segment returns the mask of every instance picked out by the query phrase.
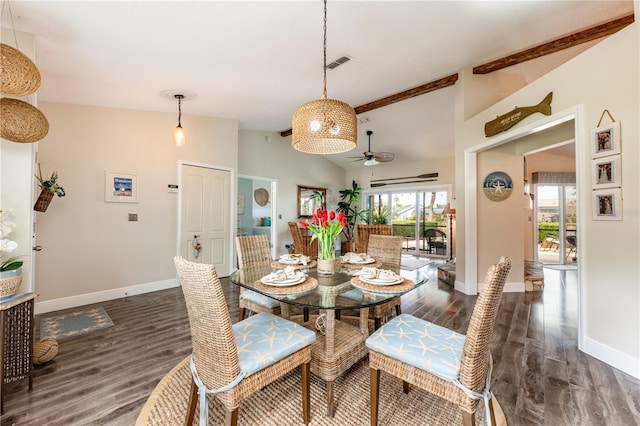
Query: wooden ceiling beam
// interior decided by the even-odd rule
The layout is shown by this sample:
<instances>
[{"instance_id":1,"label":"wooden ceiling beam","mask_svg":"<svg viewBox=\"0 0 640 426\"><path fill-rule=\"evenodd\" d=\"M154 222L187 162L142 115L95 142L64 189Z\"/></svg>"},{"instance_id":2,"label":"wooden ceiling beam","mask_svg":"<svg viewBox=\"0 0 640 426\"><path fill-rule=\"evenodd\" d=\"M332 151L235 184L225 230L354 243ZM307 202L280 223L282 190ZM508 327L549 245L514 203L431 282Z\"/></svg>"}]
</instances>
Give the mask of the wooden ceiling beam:
<instances>
[{"instance_id":1,"label":"wooden ceiling beam","mask_svg":"<svg viewBox=\"0 0 640 426\"><path fill-rule=\"evenodd\" d=\"M473 74L486 74L492 72L562 50L587 42L610 35L633 23L635 15L631 14L587 29L540 45L484 64L473 68Z\"/></svg>"},{"instance_id":2,"label":"wooden ceiling beam","mask_svg":"<svg viewBox=\"0 0 640 426\"><path fill-rule=\"evenodd\" d=\"M383 98L378 99L368 103L358 106L354 108L356 114L360 114L366 112L417 96L424 94L453 85L458 79L458 75L457 73L415 87ZM282 137L286 137L292 135L292 128L279 133Z\"/></svg>"}]
</instances>

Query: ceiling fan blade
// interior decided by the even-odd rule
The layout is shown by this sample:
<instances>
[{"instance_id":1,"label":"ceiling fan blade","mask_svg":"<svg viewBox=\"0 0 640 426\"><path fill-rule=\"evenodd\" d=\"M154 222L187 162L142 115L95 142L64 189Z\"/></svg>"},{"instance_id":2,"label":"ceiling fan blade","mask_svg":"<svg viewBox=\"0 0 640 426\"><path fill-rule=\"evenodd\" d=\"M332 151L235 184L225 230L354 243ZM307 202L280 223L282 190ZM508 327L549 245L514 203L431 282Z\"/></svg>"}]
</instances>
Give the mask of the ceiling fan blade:
<instances>
[{"instance_id":1,"label":"ceiling fan blade","mask_svg":"<svg viewBox=\"0 0 640 426\"><path fill-rule=\"evenodd\" d=\"M350 162L351 163L356 163L367 159L363 158L359 158ZM356 158L354 157L349 157L352 158Z\"/></svg>"},{"instance_id":2,"label":"ceiling fan blade","mask_svg":"<svg viewBox=\"0 0 640 426\"><path fill-rule=\"evenodd\" d=\"M387 152L381 152L377 153L372 153L375 155L373 155L376 161L381 162L387 162L391 161L395 159L395 155L393 153Z\"/></svg>"}]
</instances>

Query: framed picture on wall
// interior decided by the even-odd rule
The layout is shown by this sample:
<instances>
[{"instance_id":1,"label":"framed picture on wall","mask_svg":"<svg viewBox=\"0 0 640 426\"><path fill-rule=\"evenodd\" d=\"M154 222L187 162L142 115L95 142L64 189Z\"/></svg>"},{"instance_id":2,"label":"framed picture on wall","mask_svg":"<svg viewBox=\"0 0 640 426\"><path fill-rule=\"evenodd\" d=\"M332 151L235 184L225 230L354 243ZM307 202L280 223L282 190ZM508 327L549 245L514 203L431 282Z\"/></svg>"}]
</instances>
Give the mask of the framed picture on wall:
<instances>
[{"instance_id":1,"label":"framed picture on wall","mask_svg":"<svg viewBox=\"0 0 640 426\"><path fill-rule=\"evenodd\" d=\"M613 155L592 160L592 185L593 189L613 187L621 187L621 155Z\"/></svg>"},{"instance_id":2,"label":"framed picture on wall","mask_svg":"<svg viewBox=\"0 0 640 426\"><path fill-rule=\"evenodd\" d=\"M608 189L604 189L594 190L592 196L593 220L622 220L622 209L621 188L612 188Z\"/></svg>"},{"instance_id":3,"label":"framed picture on wall","mask_svg":"<svg viewBox=\"0 0 640 426\"><path fill-rule=\"evenodd\" d=\"M621 150L620 137L620 122L614 122L591 130L591 142L592 158L597 158L611 155L620 154Z\"/></svg>"},{"instance_id":4,"label":"framed picture on wall","mask_svg":"<svg viewBox=\"0 0 640 426\"><path fill-rule=\"evenodd\" d=\"M245 196L242 194L238 194L237 197L237 214L239 215L243 215L245 212Z\"/></svg>"},{"instance_id":5,"label":"framed picture on wall","mask_svg":"<svg viewBox=\"0 0 640 426\"><path fill-rule=\"evenodd\" d=\"M138 203L138 194L137 175L131 174L113 172L107 171L105 175L105 202L128 203Z\"/></svg>"}]
</instances>

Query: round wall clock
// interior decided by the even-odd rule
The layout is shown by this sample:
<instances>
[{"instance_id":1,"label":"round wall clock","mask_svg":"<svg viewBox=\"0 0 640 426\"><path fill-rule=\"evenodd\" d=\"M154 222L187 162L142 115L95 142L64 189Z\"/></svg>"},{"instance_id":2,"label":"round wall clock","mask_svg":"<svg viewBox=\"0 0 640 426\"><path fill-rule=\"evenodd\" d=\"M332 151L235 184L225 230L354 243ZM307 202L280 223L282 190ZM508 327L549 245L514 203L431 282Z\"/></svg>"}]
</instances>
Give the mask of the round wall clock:
<instances>
[{"instance_id":1,"label":"round wall clock","mask_svg":"<svg viewBox=\"0 0 640 426\"><path fill-rule=\"evenodd\" d=\"M483 185L483 191L486 197L493 201L499 202L505 200L511 195L513 188L512 180L505 172L497 171L488 174L484 180Z\"/></svg>"}]
</instances>

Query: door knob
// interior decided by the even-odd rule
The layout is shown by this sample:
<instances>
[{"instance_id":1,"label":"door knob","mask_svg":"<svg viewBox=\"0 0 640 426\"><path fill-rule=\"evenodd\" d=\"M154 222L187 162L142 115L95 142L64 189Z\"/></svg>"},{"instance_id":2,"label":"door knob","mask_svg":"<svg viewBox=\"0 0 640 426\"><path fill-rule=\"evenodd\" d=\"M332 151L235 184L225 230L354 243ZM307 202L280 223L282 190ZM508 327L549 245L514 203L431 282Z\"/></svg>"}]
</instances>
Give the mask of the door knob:
<instances>
[{"instance_id":1,"label":"door knob","mask_svg":"<svg viewBox=\"0 0 640 426\"><path fill-rule=\"evenodd\" d=\"M40 251L42 250L42 246L38 245L36 246L35 246L31 249L35 251Z\"/></svg>"}]
</instances>

